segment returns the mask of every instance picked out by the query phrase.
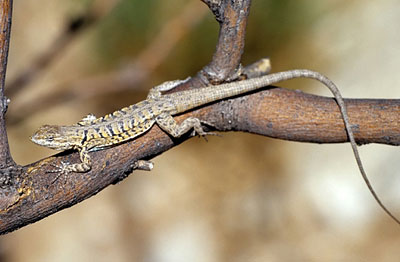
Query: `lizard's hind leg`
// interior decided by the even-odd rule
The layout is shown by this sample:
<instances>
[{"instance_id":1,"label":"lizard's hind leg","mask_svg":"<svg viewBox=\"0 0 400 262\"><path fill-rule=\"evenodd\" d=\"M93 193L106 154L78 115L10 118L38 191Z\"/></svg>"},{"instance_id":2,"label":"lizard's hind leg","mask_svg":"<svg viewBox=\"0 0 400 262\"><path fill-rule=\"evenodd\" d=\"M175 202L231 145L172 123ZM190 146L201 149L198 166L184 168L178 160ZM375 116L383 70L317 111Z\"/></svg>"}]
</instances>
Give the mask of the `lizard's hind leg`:
<instances>
[{"instance_id":1,"label":"lizard's hind leg","mask_svg":"<svg viewBox=\"0 0 400 262\"><path fill-rule=\"evenodd\" d=\"M203 131L202 123L209 125L206 121L201 121L197 118L191 117L185 119L182 123L178 124L172 116L168 114L164 113L162 114L161 114L156 118L156 122L161 129L162 129L167 133L177 138L181 136L186 133L193 128L195 133L196 133L201 136L212 135L216 135L215 133L207 132Z\"/></svg>"}]
</instances>

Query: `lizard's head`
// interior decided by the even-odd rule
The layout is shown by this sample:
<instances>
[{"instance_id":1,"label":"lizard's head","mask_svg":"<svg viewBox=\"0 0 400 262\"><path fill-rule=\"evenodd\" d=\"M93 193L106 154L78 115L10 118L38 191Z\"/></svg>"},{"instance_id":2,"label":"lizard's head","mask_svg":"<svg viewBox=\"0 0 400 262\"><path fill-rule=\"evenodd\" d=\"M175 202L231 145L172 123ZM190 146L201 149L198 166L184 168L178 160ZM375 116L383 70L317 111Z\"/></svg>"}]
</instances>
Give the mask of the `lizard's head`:
<instances>
[{"instance_id":1,"label":"lizard's head","mask_svg":"<svg viewBox=\"0 0 400 262\"><path fill-rule=\"evenodd\" d=\"M58 150L64 150L72 148L69 140L67 136L62 132L62 127L53 125L45 125L41 127L31 136L31 141L39 145L47 147Z\"/></svg>"}]
</instances>

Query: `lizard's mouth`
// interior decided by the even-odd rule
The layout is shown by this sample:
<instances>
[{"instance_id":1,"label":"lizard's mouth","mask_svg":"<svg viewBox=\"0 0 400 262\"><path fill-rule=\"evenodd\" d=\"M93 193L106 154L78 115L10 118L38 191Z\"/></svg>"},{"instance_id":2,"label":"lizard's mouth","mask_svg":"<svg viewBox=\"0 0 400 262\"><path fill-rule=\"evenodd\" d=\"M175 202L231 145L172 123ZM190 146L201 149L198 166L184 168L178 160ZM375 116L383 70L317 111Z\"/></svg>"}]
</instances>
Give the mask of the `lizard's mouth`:
<instances>
[{"instance_id":1,"label":"lizard's mouth","mask_svg":"<svg viewBox=\"0 0 400 262\"><path fill-rule=\"evenodd\" d=\"M38 137L35 133L34 135L30 137L31 141L36 144L41 146L48 147L52 149L59 150L63 150L68 149L68 145L63 144L65 143L61 143L57 142L54 138L48 138L50 137L44 138Z\"/></svg>"},{"instance_id":2,"label":"lizard's mouth","mask_svg":"<svg viewBox=\"0 0 400 262\"><path fill-rule=\"evenodd\" d=\"M30 139L30 140L36 144L40 144L40 142L35 135L35 134L31 136Z\"/></svg>"}]
</instances>

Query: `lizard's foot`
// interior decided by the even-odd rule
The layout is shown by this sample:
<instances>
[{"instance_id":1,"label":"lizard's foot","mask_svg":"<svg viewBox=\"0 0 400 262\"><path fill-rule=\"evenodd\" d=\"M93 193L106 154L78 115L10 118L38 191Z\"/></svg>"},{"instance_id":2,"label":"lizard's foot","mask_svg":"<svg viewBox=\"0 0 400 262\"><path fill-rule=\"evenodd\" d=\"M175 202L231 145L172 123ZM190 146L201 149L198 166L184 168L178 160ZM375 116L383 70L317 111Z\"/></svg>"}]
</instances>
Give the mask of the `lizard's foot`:
<instances>
[{"instance_id":1,"label":"lizard's foot","mask_svg":"<svg viewBox=\"0 0 400 262\"><path fill-rule=\"evenodd\" d=\"M211 135L212 136L217 136L221 137L222 135L219 134L214 132L208 132L204 131L202 124L213 127L213 125L207 121L199 120L199 122L196 121L196 124L193 125L193 131L191 134L191 136L195 136L197 134L198 136L203 138L208 142L207 136Z\"/></svg>"},{"instance_id":2,"label":"lizard's foot","mask_svg":"<svg viewBox=\"0 0 400 262\"><path fill-rule=\"evenodd\" d=\"M75 164L69 164L71 163L61 161L60 163L62 164L58 165L52 164L50 165L54 167L54 170L48 171L51 173L60 173L67 174L72 172L79 173L83 173L88 172L91 168L91 166L85 163Z\"/></svg>"},{"instance_id":3,"label":"lizard's foot","mask_svg":"<svg viewBox=\"0 0 400 262\"><path fill-rule=\"evenodd\" d=\"M212 127L212 124L194 117L189 117L185 119L182 123L178 124L171 115L165 113L161 113L156 119L158 126L170 135L176 138L180 137L190 131L193 130L190 134L192 136L198 135L204 137L207 135L217 135L216 133L208 132L204 131L202 124L204 124Z\"/></svg>"},{"instance_id":4,"label":"lizard's foot","mask_svg":"<svg viewBox=\"0 0 400 262\"><path fill-rule=\"evenodd\" d=\"M201 130L196 128L195 128L191 134L191 136L194 136L198 135L198 136L203 138L208 142L207 136L216 136L221 137L223 136L219 134L214 132L208 132L204 131L201 127Z\"/></svg>"},{"instance_id":5,"label":"lizard's foot","mask_svg":"<svg viewBox=\"0 0 400 262\"><path fill-rule=\"evenodd\" d=\"M65 162L61 161L59 165L55 164L50 164L51 167L53 167L53 169L45 171L48 173L58 173L67 174L71 172L72 172L68 167L71 165L67 162Z\"/></svg>"},{"instance_id":6,"label":"lizard's foot","mask_svg":"<svg viewBox=\"0 0 400 262\"><path fill-rule=\"evenodd\" d=\"M151 161L143 160L137 160L134 164L134 169L147 171L151 171L153 169L154 165Z\"/></svg>"},{"instance_id":7,"label":"lizard's foot","mask_svg":"<svg viewBox=\"0 0 400 262\"><path fill-rule=\"evenodd\" d=\"M58 180L58 179L61 175L65 175L72 172L71 170L67 167L71 165L67 162L60 161L60 165L52 164L49 165L54 168L50 170L45 171L47 172L45 173L55 173L57 174L55 178L52 180L50 184L52 184Z\"/></svg>"},{"instance_id":8,"label":"lizard's foot","mask_svg":"<svg viewBox=\"0 0 400 262\"><path fill-rule=\"evenodd\" d=\"M75 164L71 164L67 162L61 161L60 163L62 164L58 165L52 164L50 165L55 168L46 172L50 173L58 173L56 177L51 183L54 183L61 175L65 175L73 172L80 173L88 172L91 168L92 167L85 163Z\"/></svg>"},{"instance_id":9,"label":"lizard's foot","mask_svg":"<svg viewBox=\"0 0 400 262\"><path fill-rule=\"evenodd\" d=\"M222 137L223 136L219 134L214 132L208 132L202 135L199 135L199 137L202 137L207 143L208 141L208 140L207 136L211 135L212 136Z\"/></svg>"}]
</instances>

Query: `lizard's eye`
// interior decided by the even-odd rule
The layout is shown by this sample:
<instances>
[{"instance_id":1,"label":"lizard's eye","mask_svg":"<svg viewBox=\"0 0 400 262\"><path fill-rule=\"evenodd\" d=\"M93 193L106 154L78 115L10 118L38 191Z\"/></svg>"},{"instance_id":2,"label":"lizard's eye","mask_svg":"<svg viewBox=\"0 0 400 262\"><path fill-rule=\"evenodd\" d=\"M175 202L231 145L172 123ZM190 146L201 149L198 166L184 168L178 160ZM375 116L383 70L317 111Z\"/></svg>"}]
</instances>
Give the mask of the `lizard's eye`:
<instances>
[{"instance_id":1,"label":"lizard's eye","mask_svg":"<svg viewBox=\"0 0 400 262\"><path fill-rule=\"evenodd\" d=\"M49 136L48 138L47 136L47 140L52 141L54 140L54 137L53 136Z\"/></svg>"}]
</instances>

